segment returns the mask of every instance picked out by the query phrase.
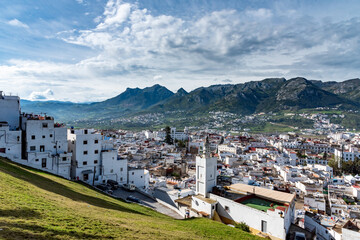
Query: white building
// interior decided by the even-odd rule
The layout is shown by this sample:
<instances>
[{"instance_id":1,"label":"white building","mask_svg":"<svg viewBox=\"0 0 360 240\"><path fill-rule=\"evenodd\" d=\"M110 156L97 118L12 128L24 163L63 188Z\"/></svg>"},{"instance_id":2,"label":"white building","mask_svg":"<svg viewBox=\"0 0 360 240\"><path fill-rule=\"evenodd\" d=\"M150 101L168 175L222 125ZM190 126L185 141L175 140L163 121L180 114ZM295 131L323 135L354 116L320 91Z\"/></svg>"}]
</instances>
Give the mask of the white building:
<instances>
[{"instance_id":1,"label":"white building","mask_svg":"<svg viewBox=\"0 0 360 240\"><path fill-rule=\"evenodd\" d=\"M186 131L180 132L176 131L176 128L174 127L173 126L170 130L170 134L171 138L175 141L176 140L187 140L188 138L188 133L187 135Z\"/></svg>"},{"instance_id":2,"label":"white building","mask_svg":"<svg viewBox=\"0 0 360 240\"><path fill-rule=\"evenodd\" d=\"M6 122L2 123L0 118L0 155L4 157L8 157L11 159L21 159L21 131L10 131L9 126Z\"/></svg>"},{"instance_id":3,"label":"white building","mask_svg":"<svg viewBox=\"0 0 360 240\"><path fill-rule=\"evenodd\" d=\"M218 147L218 152L221 153L225 152L226 153L239 154L241 150L242 149L237 146L238 145L226 144L219 144Z\"/></svg>"},{"instance_id":4,"label":"white building","mask_svg":"<svg viewBox=\"0 0 360 240\"><path fill-rule=\"evenodd\" d=\"M309 210L315 211L320 213L325 214L326 208L326 204L325 199L323 194L319 193L314 193L316 194L309 194L305 196L304 197L304 205L309 208Z\"/></svg>"},{"instance_id":5,"label":"white building","mask_svg":"<svg viewBox=\"0 0 360 240\"><path fill-rule=\"evenodd\" d=\"M70 163L72 154L68 152L67 129L60 124L54 123L54 119L52 117L46 116L27 114L23 114L21 117L21 128L23 132L24 139L22 139L22 158L21 163L59 175L69 179L70 177ZM24 159L27 162L23 162Z\"/></svg>"},{"instance_id":6,"label":"white building","mask_svg":"<svg viewBox=\"0 0 360 240\"><path fill-rule=\"evenodd\" d=\"M8 125L10 130L19 130L20 112L21 112L20 107L20 98L17 96L6 96L1 90L0 93L0 122L6 122Z\"/></svg>"},{"instance_id":7,"label":"white building","mask_svg":"<svg viewBox=\"0 0 360 240\"><path fill-rule=\"evenodd\" d=\"M217 201L216 210L223 222L230 224L245 222L253 232L261 232L275 239L285 239L291 225L294 221L295 211L295 195L254 186L238 183L229 186L232 194L227 197L223 197L215 194L210 194L210 198Z\"/></svg>"},{"instance_id":8,"label":"white building","mask_svg":"<svg viewBox=\"0 0 360 240\"><path fill-rule=\"evenodd\" d=\"M120 183L127 183L127 159L118 159L117 151L112 144L105 141L102 135L96 132L92 129L68 129L69 151L73 153L72 160L72 170L71 175L72 179L81 180L91 185L95 184L104 183L109 179L114 180Z\"/></svg>"},{"instance_id":9,"label":"white building","mask_svg":"<svg viewBox=\"0 0 360 240\"><path fill-rule=\"evenodd\" d=\"M351 240L360 239L360 222L357 220L350 220L343 226L342 231L342 239L346 240L349 239Z\"/></svg>"},{"instance_id":10,"label":"white building","mask_svg":"<svg viewBox=\"0 0 360 240\"><path fill-rule=\"evenodd\" d=\"M128 173L128 182L129 184L133 184L138 188L145 191L149 188L149 184L150 176L148 171L142 168L129 168Z\"/></svg>"}]
</instances>

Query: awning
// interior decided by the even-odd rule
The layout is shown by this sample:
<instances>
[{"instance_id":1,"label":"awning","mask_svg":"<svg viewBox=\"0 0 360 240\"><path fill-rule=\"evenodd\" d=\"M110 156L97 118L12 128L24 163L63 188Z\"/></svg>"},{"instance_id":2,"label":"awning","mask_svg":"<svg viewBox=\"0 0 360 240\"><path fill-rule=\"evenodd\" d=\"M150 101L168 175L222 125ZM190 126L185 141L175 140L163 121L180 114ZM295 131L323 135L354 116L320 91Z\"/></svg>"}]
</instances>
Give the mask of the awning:
<instances>
[{"instance_id":1,"label":"awning","mask_svg":"<svg viewBox=\"0 0 360 240\"><path fill-rule=\"evenodd\" d=\"M80 173L84 174L88 174L93 173L93 170L85 170Z\"/></svg>"}]
</instances>

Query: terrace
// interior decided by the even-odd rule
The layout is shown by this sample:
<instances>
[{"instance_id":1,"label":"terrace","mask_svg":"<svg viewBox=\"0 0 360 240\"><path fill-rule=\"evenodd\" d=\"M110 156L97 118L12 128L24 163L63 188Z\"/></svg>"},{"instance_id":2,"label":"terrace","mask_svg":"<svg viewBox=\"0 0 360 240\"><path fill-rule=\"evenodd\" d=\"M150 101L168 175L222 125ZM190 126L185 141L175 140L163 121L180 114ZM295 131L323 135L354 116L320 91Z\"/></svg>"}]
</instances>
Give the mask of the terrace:
<instances>
[{"instance_id":1,"label":"terrace","mask_svg":"<svg viewBox=\"0 0 360 240\"><path fill-rule=\"evenodd\" d=\"M286 211L287 208L288 207L282 204L259 197L255 195L247 195L247 196L240 198L234 201L236 202L258 210L266 212L269 210L273 211L276 209L283 211Z\"/></svg>"}]
</instances>

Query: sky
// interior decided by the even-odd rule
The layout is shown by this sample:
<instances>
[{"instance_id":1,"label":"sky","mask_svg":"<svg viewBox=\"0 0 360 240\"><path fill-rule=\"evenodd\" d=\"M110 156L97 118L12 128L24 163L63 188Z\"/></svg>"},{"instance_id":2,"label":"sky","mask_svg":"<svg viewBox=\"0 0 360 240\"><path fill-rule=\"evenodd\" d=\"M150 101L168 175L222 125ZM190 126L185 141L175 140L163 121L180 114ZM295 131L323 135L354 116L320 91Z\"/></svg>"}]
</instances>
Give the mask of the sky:
<instances>
[{"instance_id":1,"label":"sky","mask_svg":"<svg viewBox=\"0 0 360 240\"><path fill-rule=\"evenodd\" d=\"M0 2L0 89L7 94L18 94L22 99L37 100L56 100L78 102L101 101L117 95L129 88L142 88L160 84L175 92L182 87L188 91L203 86L218 84L233 84L273 77L291 78L301 76L306 78L327 81L340 81L360 77L360 1L311 0L307 1L285 0L276 1L262 0L134 0L65 0L59 1L37 0L28 1L13 0Z\"/></svg>"}]
</instances>

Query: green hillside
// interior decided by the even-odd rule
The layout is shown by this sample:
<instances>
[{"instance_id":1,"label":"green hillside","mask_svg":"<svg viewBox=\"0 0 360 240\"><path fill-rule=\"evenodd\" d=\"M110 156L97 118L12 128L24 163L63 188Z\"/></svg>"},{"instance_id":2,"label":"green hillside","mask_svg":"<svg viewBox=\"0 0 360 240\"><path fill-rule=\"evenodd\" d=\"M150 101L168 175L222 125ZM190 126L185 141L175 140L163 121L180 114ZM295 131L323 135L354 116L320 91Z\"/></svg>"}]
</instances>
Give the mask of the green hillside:
<instances>
[{"instance_id":1,"label":"green hillside","mask_svg":"<svg viewBox=\"0 0 360 240\"><path fill-rule=\"evenodd\" d=\"M66 180L43 172L19 166L0 157L0 239L260 239L260 238L211 220L203 219L176 220L139 205L126 203L112 198L96 191L84 185Z\"/></svg>"}]
</instances>

